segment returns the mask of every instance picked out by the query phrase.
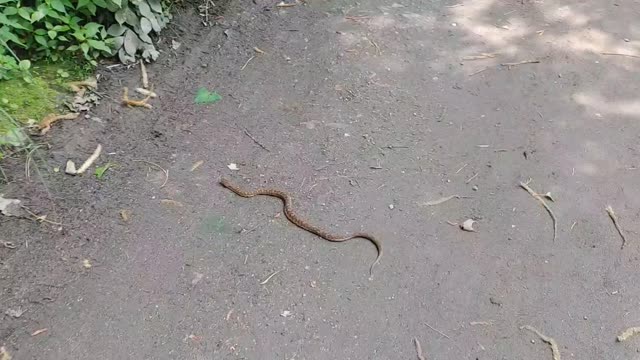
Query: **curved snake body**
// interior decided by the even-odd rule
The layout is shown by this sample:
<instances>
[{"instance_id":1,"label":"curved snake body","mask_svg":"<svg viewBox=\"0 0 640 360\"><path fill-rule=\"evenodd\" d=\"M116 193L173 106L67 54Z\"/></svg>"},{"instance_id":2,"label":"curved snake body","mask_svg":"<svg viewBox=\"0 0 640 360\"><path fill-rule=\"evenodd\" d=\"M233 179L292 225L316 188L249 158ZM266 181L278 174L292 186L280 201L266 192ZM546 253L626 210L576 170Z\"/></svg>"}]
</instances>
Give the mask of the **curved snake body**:
<instances>
[{"instance_id":1,"label":"curved snake body","mask_svg":"<svg viewBox=\"0 0 640 360\"><path fill-rule=\"evenodd\" d=\"M220 182L221 185L238 195L246 198L250 198L259 195L263 195L275 197L281 199L284 204L284 213L288 220L298 227L331 242L343 242L355 238L363 238L368 240L374 244L378 253L377 257L370 267L370 274L372 274L373 268L379 261L383 253L382 246L379 240L368 234L361 232L355 233L345 237L338 236L328 233L317 227L310 224L296 215L292 208L292 199L290 195L282 191L268 188L263 188L252 191L246 191L233 184L227 179L222 178Z\"/></svg>"}]
</instances>

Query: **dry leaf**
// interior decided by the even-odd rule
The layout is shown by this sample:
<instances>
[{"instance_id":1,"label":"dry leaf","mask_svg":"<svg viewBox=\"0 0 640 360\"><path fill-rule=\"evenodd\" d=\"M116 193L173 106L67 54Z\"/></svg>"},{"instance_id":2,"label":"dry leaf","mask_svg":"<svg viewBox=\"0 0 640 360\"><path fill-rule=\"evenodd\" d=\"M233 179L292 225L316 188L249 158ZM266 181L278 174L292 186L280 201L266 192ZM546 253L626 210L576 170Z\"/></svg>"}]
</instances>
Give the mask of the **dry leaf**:
<instances>
[{"instance_id":1,"label":"dry leaf","mask_svg":"<svg viewBox=\"0 0 640 360\"><path fill-rule=\"evenodd\" d=\"M286 310L282 312L281 315L281 316L286 318L287 317L291 316L291 312L287 310Z\"/></svg>"},{"instance_id":2,"label":"dry leaf","mask_svg":"<svg viewBox=\"0 0 640 360\"><path fill-rule=\"evenodd\" d=\"M460 228L465 231L471 232L475 232L475 228L474 230L473 225L475 222L475 221L471 219L469 219L460 224Z\"/></svg>"},{"instance_id":3,"label":"dry leaf","mask_svg":"<svg viewBox=\"0 0 640 360\"><path fill-rule=\"evenodd\" d=\"M185 206L181 202L169 199L160 199L161 203L166 205L178 207L182 207Z\"/></svg>"},{"instance_id":4,"label":"dry leaf","mask_svg":"<svg viewBox=\"0 0 640 360\"><path fill-rule=\"evenodd\" d=\"M226 166L231 170L232 170L236 171L239 170L238 165L234 163L230 163L230 164Z\"/></svg>"},{"instance_id":5,"label":"dry leaf","mask_svg":"<svg viewBox=\"0 0 640 360\"><path fill-rule=\"evenodd\" d=\"M91 262L87 259L84 259L83 262L83 267L87 269L91 268L92 266Z\"/></svg>"},{"instance_id":6,"label":"dry leaf","mask_svg":"<svg viewBox=\"0 0 640 360\"><path fill-rule=\"evenodd\" d=\"M194 171L201 166L204 162L205 161L201 160L196 162L192 165L192 166L190 170L192 172Z\"/></svg>"},{"instance_id":7,"label":"dry leaf","mask_svg":"<svg viewBox=\"0 0 640 360\"><path fill-rule=\"evenodd\" d=\"M154 92L153 91L142 88L135 88L135 91L142 95L147 96L151 98L156 98L157 96L158 95Z\"/></svg>"},{"instance_id":8,"label":"dry leaf","mask_svg":"<svg viewBox=\"0 0 640 360\"><path fill-rule=\"evenodd\" d=\"M129 210L121 209L119 213L121 217L124 222L128 222L130 218L130 212Z\"/></svg>"},{"instance_id":9,"label":"dry leaf","mask_svg":"<svg viewBox=\"0 0 640 360\"><path fill-rule=\"evenodd\" d=\"M36 336L40 334L44 333L48 331L48 328L42 328L44 329L40 329L35 331L30 335L32 336Z\"/></svg>"}]
</instances>

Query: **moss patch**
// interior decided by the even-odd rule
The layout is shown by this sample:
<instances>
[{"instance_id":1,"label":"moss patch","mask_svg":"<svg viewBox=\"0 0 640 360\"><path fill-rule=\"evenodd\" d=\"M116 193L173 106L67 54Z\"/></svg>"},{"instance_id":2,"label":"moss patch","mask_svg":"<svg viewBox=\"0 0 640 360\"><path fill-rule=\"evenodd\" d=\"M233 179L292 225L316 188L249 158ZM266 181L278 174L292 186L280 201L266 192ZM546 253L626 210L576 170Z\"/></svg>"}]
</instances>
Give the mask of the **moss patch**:
<instances>
[{"instance_id":1,"label":"moss patch","mask_svg":"<svg viewBox=\"0 0 640 360\"><path fill-rule=\"evenodd\" d=\"M8 113L14 119L10 119L5 116L0 116L0 143L3 135L7 135L10 131L14 131L17 127L33 121L39 122L47 115L53 113L60 113L64 110L60 106L64 101L72 98L73 94L67 91L64 85L66 82L83 80L93 72L93 67L73 62L68 61L51 64L43 63L33 65L31 71L33 81L30 84L21 79L16 79L0 81L0 107Z\"/></svg>"},{"instance_id":2,"label":"moss patch","mask_svg":"<svg viewBox=\"0 0 640 360\"><path fill-rule=\"evenodd\" d=\"M42 78L34 76L32 84L27 84L21 79L8 80L0 82L0 105L20 123L26 123L31 119L39 121L46 115L55 111L56 103L58 92L50 87L50 85ZM0 131L4 127L0 123Z\"/></svg>"}]
</instances>

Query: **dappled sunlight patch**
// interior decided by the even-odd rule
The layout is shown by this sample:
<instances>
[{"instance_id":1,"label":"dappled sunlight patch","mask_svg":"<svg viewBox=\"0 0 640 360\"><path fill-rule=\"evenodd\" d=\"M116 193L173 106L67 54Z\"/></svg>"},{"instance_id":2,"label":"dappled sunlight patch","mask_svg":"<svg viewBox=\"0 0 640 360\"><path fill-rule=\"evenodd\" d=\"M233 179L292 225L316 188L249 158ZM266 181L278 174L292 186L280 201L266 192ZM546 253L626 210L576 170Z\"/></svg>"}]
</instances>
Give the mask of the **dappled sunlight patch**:
<instances>
[{"instance_id":1,"label":"dappled sunlight patch","mask_svg":"<svg viewBox=\"0 0 640 360\"><path fill-rule=\"evenodd\" d=\"M609 100L599 94L581 92L573 95L573 100L577 103L587 108L587 111L592 113L597 117L608 115L621 115L636 118L640 118L640 99L620 100Z\"/></svg>"}]
</instances>

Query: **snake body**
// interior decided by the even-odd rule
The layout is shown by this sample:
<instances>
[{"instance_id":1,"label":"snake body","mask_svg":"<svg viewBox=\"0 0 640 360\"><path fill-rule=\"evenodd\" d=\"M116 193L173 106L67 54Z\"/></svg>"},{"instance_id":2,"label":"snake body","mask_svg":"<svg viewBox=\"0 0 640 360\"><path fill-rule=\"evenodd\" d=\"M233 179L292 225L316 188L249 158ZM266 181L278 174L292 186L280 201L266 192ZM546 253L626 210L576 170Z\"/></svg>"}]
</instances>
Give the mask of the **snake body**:
<instances>
[{"instance_id":1,"label":"snake body","mask_svg":"<svg viewBox=\"0 0 640 360\"><path fill-rule=\"evenodd\" d=\"M333 242L343 242L355 238L363 238L368 240L375 245L378 254L375 260L370 267L370 274L372 274L373 268L379 261L383 254L382 243L370 234L359 232L343 237L331 234L307 222L296 215L292 208L292 199L290 195L280 190L268 188L262 188L251 191L244 190L232 183L227 179L224 178L219 181L222 186L230 190L241 197L250 198L259 195L264 195L279 198L284 203L284 213L288 220L298 227L324 239Z\"/></svg>"}]
</instances>

